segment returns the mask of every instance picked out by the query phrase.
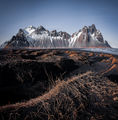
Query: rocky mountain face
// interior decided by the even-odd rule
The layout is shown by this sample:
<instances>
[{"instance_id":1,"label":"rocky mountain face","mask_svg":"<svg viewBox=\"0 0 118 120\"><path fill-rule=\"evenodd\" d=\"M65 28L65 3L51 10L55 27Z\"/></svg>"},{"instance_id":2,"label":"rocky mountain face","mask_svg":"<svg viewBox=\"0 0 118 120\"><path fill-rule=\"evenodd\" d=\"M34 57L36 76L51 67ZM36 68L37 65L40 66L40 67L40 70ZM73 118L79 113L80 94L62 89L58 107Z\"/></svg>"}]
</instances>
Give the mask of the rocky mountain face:
<instances>
[{"instance_id":1,"label":"rocky mountain face","mask_svg":"<svg viewBox=\"0 0 118 120\"><path fill-rule=\"evenodd\" d=\"M16 48L29 47L29 42L27 40L27 38L26 38L24 33L22 29L20 29L18 33L17 32L16 36L13 36L11 40L6 43L8 44L4 47L9 48Z\"/></svg>"},{"instance_id":2,"label":"rocky mountain face","mask_svg":"<svg viewBox=\"0 0 118 120\"><path fill-rule=\"evenodd\" d=\"M38 28L31 26L24 29L20 29L16 36L13 36L11 40L6 43L5 43L4 47L7 48L25 48L29 47L40 48L73 48L90 47L110 47L110 46L107 41L105 41L100 31L97 30L94 24L88 27L86 26L85 25L82 29L77 32L73 33L72 36L67 33L62 31L58 32L55 30L51 31L47 30L42 26L38 27Z\"/></svg>"},{"instance_id":3,"label":"rocky mountain face","mask_svg":"<svg viewBox=\"0 0 118 120\"><path fill-rule=\"evenodd\" d=\"M94 25L87 27L88 26L84 26L80 31L79 29L79 32L74 33L71 38L70 45L70 46L78 48L79 47L110 47L110 46L107 41L105 41L100 31L96 29L95 25L93 24Z\"/></svg>"}]
</instances>

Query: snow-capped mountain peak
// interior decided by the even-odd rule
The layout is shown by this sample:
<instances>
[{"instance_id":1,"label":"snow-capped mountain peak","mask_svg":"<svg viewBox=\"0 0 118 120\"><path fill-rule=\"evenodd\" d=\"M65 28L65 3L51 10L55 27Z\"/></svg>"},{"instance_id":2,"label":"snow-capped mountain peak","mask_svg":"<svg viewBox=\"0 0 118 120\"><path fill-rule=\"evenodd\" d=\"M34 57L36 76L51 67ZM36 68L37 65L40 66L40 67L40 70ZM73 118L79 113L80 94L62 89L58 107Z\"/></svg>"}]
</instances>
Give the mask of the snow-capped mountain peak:
<instances>
[{"instance_id":1,"label":"snow-capped mountain peak","mask_svg":"<svg viewBox=\"0 0 118 120\"><path fill-rule=\"evenodd\" d=\"M42 31L46 31L46 30L42 25L37 28L38 29Z\"/></svg>"},{"instance_id":2,"label":"snow-capped mountain peak","mask_svg":"<svg viewBox=\"0 0 118 120\"><path fill-rule=\"evenodd\" d=\"M111 47L107 44L105 43L107 42L105 42L103 37L100 31L96 29L95 25L93 23L92 25L87 27L88 26L84 26L80 31L79 29L79 32L74 33L71 38L71 40L69 46L78 47L76 48L81 47Z\"/></svg>"},{"instance_id":3,"label":"snow-capped mountain peak","mask_svg":"<svg viewBox=\"0 0 118 120\"><path fill-rule=\"evenodd\" d=\"M24 30L25 35L26 34L30 34L36 30L37 29L33 26L28 26L30 27L26 27Z\"/></svg>"},{"instance_id":4,"label":"snow-capped mountain peak","mask_svg":"<svg viewBox=\"0 0 118 120\"><path fill-rule=\"evenodd\" d=\"M10 40L6 46L9 47L18 47L16 48L25 47L31 47L48 48L66 47L74 48L72 47L76 48L85 47L110 47L110 46L107 41L105 41L100 31L96 29L95 25L93 24L90 26L85 26L80 30L79 31L72 34L72 36L67 33L62 31L59 32L55 31L57 30L49 31L42 26L37 27L37 28L33 26L30 26L23 29L20 29L18 33Z\"/></svg>"}]
</instances>

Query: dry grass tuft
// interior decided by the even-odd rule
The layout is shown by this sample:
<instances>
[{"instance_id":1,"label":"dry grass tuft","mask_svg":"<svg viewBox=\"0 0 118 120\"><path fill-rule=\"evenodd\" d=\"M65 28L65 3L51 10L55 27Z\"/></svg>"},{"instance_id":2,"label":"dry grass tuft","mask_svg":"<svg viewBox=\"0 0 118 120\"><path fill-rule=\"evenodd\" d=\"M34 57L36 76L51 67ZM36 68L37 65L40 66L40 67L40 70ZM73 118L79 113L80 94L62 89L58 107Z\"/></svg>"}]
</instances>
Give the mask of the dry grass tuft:
<instances>
[{"instance_id":1,"label":"dry grass tuft","mask_svg":"<svg viewBox=\"0 0 118 120\"><path fill-rule=\"evenodd\" d=\"M113 119L117 119L118 117L118 98L117 100L118 92L118 85L110 81L106 78L100 76L92 72L86 72L86 73L79 75L73 77L65 81L60 81L56 82L54 87L47 93L34 99L32 99L26 102L18 103L11 105L0 107L0 119L2 120L6 119L13 120L30 120L38 120L36 119L43 120L89 120L87 119L94 120L101 120L105 119L108 120Z\"/></svg>"}]
</instances>

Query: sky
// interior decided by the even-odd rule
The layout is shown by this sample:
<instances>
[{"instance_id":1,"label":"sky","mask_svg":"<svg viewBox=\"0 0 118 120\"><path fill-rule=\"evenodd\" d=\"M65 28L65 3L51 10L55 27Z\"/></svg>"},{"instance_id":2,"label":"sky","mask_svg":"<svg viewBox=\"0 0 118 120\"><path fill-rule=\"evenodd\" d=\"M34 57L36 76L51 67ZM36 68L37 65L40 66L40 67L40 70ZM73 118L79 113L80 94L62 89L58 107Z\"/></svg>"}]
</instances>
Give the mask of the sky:
<instances>
[{"instance_id":1,"label":"sky","mask_svg":"<svg viewBox=\"0 0 118 120\"><path fill-rule=\"evenodd\" d=\"M104 39L108 41L111 46L115 48L118 48L118 0L0 0L0 44L7 40L7 41L11 39L13 35L17 33L20 28L24 28L29 26L32 25L36 27L40 26L40 25L44 26L47 30L52 30L56 29L58 31L62 30L67 32L71 34L78 31L85 26L89 26L93 24L95 24L97 29L99 29L103 35Z\"/></svg>"}]
</instances>

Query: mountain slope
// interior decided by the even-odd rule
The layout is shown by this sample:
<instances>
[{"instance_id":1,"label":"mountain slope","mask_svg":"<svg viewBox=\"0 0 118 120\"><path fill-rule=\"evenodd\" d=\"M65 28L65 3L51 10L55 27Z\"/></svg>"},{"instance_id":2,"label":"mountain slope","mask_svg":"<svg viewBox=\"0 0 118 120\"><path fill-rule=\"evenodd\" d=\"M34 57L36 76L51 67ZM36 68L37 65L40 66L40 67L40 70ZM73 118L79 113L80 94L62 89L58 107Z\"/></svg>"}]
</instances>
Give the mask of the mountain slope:
<instances>
[{"instance_id":1,"label":"mountain slope","mask_svg":"<svg viewBox=\"0 0 118 120\"><path fill-rule=\"evenodd\" d=\"M110 47L110 46L107 41L104 41L104 39L100 31L96 29L95 25L93 23L92 26L86 27L88 26L84 26L80 31L79 29L79 32L74 33L71 38L70 45L70 46L78 48L79 47Z\"/></svg>"},{"instance_id":2,"label":"mountain slope","mask_svg":"<svg viewBox=\"0 0 118 120\"><path fill-rule=\"evenodd\" d=\"M16 36L13 36L11 40L6 44L5 48L18 48L31 47L48 48L67 48L72 48L89 47L110 47L110 46L107 41L105 41L100 31L97 30L94 24L93 25L88 27L86 26L85 26L80 30L72 35L72 36L65 32L60 31L60 32L55 31L57 30L50 31L46 30L43 26L38 27L38 28L31 26L28 27L24 29L20 29Z\"/></svg>"}]
</instances>

